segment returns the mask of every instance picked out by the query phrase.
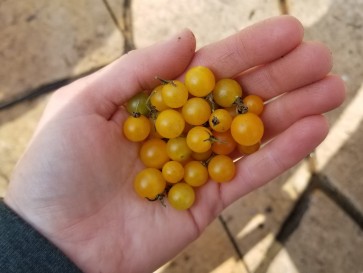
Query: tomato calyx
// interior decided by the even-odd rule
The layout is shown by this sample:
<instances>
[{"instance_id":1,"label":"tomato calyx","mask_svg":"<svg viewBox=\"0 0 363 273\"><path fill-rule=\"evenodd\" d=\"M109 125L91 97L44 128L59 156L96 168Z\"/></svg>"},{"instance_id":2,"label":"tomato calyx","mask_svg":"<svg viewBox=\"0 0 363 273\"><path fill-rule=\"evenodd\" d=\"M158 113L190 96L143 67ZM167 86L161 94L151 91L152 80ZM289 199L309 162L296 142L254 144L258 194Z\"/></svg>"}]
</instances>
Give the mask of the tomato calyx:
<instances>
[{"instance_id":1,"label":"tomato calyx","mask_svg":"<svg viewBox=\"0 0 363 273\"><path fill-rule=\"evenodd\" d=\"M142 115L141 114L140 112L132 112L131 116L132 115L134 118L138 118Z\"/></svg>"},{"instance_id":2,"label":"tomato calyx","mask_svg":"<svg viewBox=\"0 0 363 273\"><path fill-rule=\"evenodd\" d=\"M223 143L221 144L227 143L222 140L216 137L211 134L209 134L209 138L203 140L203 142L209 141L211 144L218 142L219 143Z\"/></svg>"},{"instance_id":3,"label":"tomato calyx","mask_svg":"<svg viewBox=\"0 0 363 273\"><path fill-rule=\"evenodd\" d=\"M213 126L215 126L219 124L220 124L220 123L219 119L215 116L212 117L212 122Z\"/></svg>"},{"instance_id":4,"label":"tomato calyx","mask_svg":"<svg viewBox=\"0 0 363 273\"><path fill-rule=\"evenodd\" d=\"M236 112L239 114L243 114L248 112L248 106L243 103L242 97L237 97L233 104L234 105L236 106Z\"/></svg>"},{"instance_id":5,"label":"tomato calyx","mask_svg":"<svg viewBox=\"0 0 363 273\"><path fill-rule=\"evenodd\" d=\"M216 142L220 142L220 140L212 135L210 135L209 138L203 140L204 142L208 141L212 143Z\"/></svg>"},{"instance_id":6,"label":"tomato calyx","mask_svg":"<svg viewBox=\"0 0 363 273\"><path fill-rule=\"evenodd\" d=\"M147 197L145 197L148 201L152 202L156 201L160 201L161 205L164 207L166 207L165 200L164 200L166 196L167 195L163 192L164 193L159 194L153 199L151 199Z\"/></svg>"}]
</instances>

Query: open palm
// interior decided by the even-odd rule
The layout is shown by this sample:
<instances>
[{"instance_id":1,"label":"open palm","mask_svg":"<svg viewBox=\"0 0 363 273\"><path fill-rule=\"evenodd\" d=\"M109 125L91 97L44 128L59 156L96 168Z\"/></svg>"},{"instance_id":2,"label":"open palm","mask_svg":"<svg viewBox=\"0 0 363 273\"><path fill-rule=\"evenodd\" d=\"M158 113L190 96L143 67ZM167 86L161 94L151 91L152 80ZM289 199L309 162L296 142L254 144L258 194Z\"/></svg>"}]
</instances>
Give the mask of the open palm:
<instances>
[{"instance_id":1,"label":"open palm","mask_svg":"<svg viewBox=\"0 0 363 273\"><path fill-rule=\"evenodd\" d=\"M166 42L128 53L112 64L97 72L57 91L52 97L25 154L19 162L12 178L6 200L7 204L57 246L83 270L87 272L150 272L174 256L199 235L208 224L227 206L245 194L266 183L297 163L321 142L327 134L328 126L321 114L338 106L344 99L344 88L340 77L328 75L332 64L330 51L320 43L302 42L303 30L299 22L292 17L284 16L271 19L252 26L228 38L195 51L195 38L187 29ZM169 206L165 208L157 202L148 202L140 198L134 193L132 182L135 175L143 167L138 157L138 144L128 142L121 133L121 125L127 114L121 106L132 96L142 90L149 90L158 84L154 76L170 79L181 78L186 68L195 65L208 65L218 78L233 77L241 83L245 93L254 93L268 100L278 97L267 104L263 116L266 131L264 141L272 140L258 152L237 162L237 174L234 180L225 184L210 182L198 190L195 204L189 211L176 211Z\"/></svg>"}]
</instances>

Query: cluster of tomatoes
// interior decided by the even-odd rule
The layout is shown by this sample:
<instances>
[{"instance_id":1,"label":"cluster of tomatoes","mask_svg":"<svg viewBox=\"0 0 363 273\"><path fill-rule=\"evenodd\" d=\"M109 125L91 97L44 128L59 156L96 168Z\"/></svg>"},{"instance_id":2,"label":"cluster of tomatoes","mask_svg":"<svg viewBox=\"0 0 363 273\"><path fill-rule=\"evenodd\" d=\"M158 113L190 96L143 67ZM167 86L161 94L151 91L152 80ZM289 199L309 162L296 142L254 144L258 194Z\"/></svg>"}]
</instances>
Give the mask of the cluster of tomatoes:
<instances>
[{"instance_id":1,"label":"cluster of tomatoes","mask_svg":"<svg viewBox=\"0 0 363 273\"><path fill-rule=\"evenodd\" d=\"M139 196L151 200L163 200L167 198L170 205L176 209L183 210L190 208L195 200L195 189L205 184L210 179L219 183L230 181L235 175L235 165L233 159L237 155L253 153L259 149L265 126L259 116L263 110L264 104L262 99L255 95L242 96L242 89L237 81L227 78L216 81L215 76L209 68L202 66L196 66L188 70L185 76L184 83L178 80L168 80L158 79L162 82L149 94L141 92L128 101L126 107L130 115L123 124L123 131L126 138L134 142L141 142L139 154L141 160L146 167L134 177L134 189Z\"/></svg>"}]
</instances>

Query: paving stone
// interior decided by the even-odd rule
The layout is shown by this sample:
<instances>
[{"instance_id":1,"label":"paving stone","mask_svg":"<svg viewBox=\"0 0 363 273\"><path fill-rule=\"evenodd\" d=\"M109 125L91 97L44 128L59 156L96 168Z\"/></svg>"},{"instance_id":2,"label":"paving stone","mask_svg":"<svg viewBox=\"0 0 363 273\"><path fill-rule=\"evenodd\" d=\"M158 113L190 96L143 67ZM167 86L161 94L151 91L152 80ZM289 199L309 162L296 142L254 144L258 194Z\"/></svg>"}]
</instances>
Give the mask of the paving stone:
<instances>
[{"instance_id":1,"label":"paving stone","mask_svg":"<svg viewBox=\"0 0 363 273\"><path fill-rule=\"evenodd\" d=\"M283 175L275 179L268 184L249 194L237 201L223 212L223 216L239 249L243 256L243 259L249 271L254 272L260 265L264 261L267 250L274 244L276 235L279 231L282 224L294 205L297 199L305 188L310 177L306 163L301 163L300 165L287 172Z\"/></svg>"},{"instance_id":2,"label":"paving stone","mask_svg":"<svg viewBox=\"0 0 363 273\"><path fill-rule=\"evenodd\" d=\"M144 0L133 0L132 5L134 36L136 47L143 47L164 39L176 33L186 27L191 29L195 34L197 41L197 47L219 40L232 34L244 27L253 23L271 16L280 14L278 1L269 1L259 0L251 1L229 0L198 1L188 0L180 1L156 0L152 1Z\"/></svg>"},{"instance_id":3,"label":"paving stone","mask_svg":"<svg viewBox=\"0 0 363 273\"><path fill-rule=\"evenodd\" d=\"M207 227L204 233L196 241L191 244L174 259L158 270L154 273L182 273L186 272L191 273L208 273L206 272L215 273L247 273L245 266L238 257L223 227L218 219L217 219Z\"/></svg>"},{"instance_id":4,"label":"paving stone","mask_svg":"<svg viewBox=\"0 0 363 273\"><path fill-rule=\"evenodd\" d=\"M311 196L309 208L305 213L298 228L292 234L284 246L271 262L267 271L269 273L292 272L307 273L313 272L330 273L353 272L363 272L363 231L330 199L320 191L315 191Z\"/></svg>"},{"instance_id":5,"label":"paving stone","mask_svg":"<svg viewBox=\"0 0 363 273\"><path fill-rule=\"evenodd\" d=\"M356 204L363 214L362 186L363 178L363 169L360 164L363 158L363 145L360 140L362 133L363 111L361 105L363 97L363 67L362 63L363 55L363 2L359 0L344 1L340 0L330 1L326 0L312 1L303 1L291 0L289 4L289 10L291 14L296 16L302 21L306 28L306 39L312 39L319 40L327 44L332 51L334 62L333 72L342 75L347 87L347 98L342 107L329 113L328 117L332 127L330 134L326 140L317 151L317 159L320 163L319 170L325 173L336 186Z\"/></svg>"},{"instance_id":6,"label":"paving stone","mask_svg":"<svg viewBox=\"0 0 363 273\"><path fill-rule=\"evenodd\" d=\"M302 1L294 0L290 0L286 2L287 10L288 14L298 17L301 22L302 22L304 26L309 28L312 27L322 19L326 15L333 4L331 0L308 0Z\"/></svg>"},{"instance_id":7,"label":"paving stone","mask_svg":"<svg viewBox=\"0 0 363 273\"><path fill-rule=\"evenodd\" d=\"M78 74L111 62L123 52L123 38L112 21L102 1L96 0L82 0L78 1L66 0L56 0L52 1L42 0L28 0L26 1L1 1L0 6L0 64L0 101L4 99L58 79Z\"/></svg>"},{"instance_id":8,"label":"paving stone","mask_svg":"<svg viewBox=\"0 0 363 273\"><path fill-rule=\"evenodd\" d=\"M334 123L329 135L317 150L318 170L327 175L331 183L352 202L355 207L363 214L363 202L362 198L363 194L362 184L363 180L363 170L362 166L363 154L363 145L361 139L363 131L363 110L362 106L363 96L363 84L346 106L336 122Z\"/></svg>"},{"instance_id":9,"label":"paving stone","mask_svg":"<svg viewBox=\"0 0 363 273\"><path fill-rule=\"evenodd\" d=\"M347 87L347 98L344 106L348 104L360 87L363 79L363 65L361 61L363 57L363 2L360 0L352 0L348 1L340 0L317 0L319 1L311 0L303 1L293 0L288 1L290 14L297 17L302 22L305 27L305 39L310 40L317 40L322 42L328 46L332 51L334 63L333 72L342 75ZM329 114L330 121L334 121L339 115L343 111L344 107Z\"/></svg>"},{"instance_id":10,"label":"paving stone","mask_svg":"<svg viewBox=\"0 0 363 273\"><path fill-rule=\"evenodd\" d=\"M363 146L362 142L363 130L363 119L356 130L336 153L327 164L323 171L329 178L330 181L358 208L363 216L363 189L362 185L363 181Z\"/></svg>"},{"instance_id":11,"label":"paving stone","mask_svg":"<svg viewBox=\"0 0 363 273\"><path fill-rule=\"evenodd\" d=\"M4 196L7 185L12 171L16 163L25 149L33 133L43 111L49 96L43 96L38 99L22 103L8 110L1 112L0 119L0 197Z\"/></svg>"}]
</instances>

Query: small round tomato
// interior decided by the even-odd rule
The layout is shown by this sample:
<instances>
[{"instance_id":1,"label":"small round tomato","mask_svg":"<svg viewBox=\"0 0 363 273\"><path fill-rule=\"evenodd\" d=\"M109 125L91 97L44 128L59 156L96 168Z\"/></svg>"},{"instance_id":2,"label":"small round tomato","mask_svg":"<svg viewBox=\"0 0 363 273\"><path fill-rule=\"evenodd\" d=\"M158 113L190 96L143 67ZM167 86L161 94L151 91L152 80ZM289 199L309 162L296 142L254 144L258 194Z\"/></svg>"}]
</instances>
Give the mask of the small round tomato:
<instances>
[{"instance_id":1,"label":"small round tomato","mask_svg":"<svg viewBox=\"0 0 363 273\"><path fill-rule=\"evenodd\" d=\"M262 121L256 114L249 112L237 115L233 120L231 126L231 133L236 142L240 144L240 145L249 146L253 145L261 141L264 131L264 126Z\"/></svg>"},{"instance_id":2,"label":"small round tomato","mask_svg":"<svg viewBox=\"0 0 363 273\"><path fill-rule=\"evenodd\" d=\"M189 161L184 167L184 179L186 183L194 187L198 187L203 185L207 182L209 177L207 168L199 161Z\"/></svg>"},{"instance_id":3,"label":"small round tomato","mask_svg":"<svg viewBox=\"0 0 363 273\"><path fill-rule=\"evenodd\" d=\"M175 80L167 83L163 86L162 91L162 98L165 104L170 107L173 108L178 108L183 106L187 100L188 98L188 90L186 86L181 82L177 80Z\"/></svg>"},{"instance_id":4,"label":"small round tomato","mask_svg":"<svg viewBox=\"0 0 363 273\"><path fill-rule=\"evenodd\" d=\"M208 166L208 172L211 179L218 183L227 182L231 180L235 175L235 165L232 159L229 157L225 155L216 155L209 161Z\"/></svg>"},{"instance_id":5,"label":"small round tomato","mask_svg":"<svg viewBox=\"0 0 363 273\"><path fill-rule=\"evenodd\" d=\"M162 174L165 180L170 183L176 183L182 180L184 176L184 168L182 164L180 162L176 161L167 161L162 168Z\"/></svg>"},{"instance_id":6,"label":"small round tomato","mask_svg":"<svg viewBox=\"0 0 363 273\"><path fill-rule=\"evenodd\" d=\"M202 153L192 152L192 158L198 161L205 161L210 158L210 157L212 154L212 149L211 149L207 150L208 151Z\"/></svg>"},{"instance_id":7,"label":"small round tomato","mask_svg":"<svg viewBox=\"0 0 363 273\"><path fill-rule=\"evenodd\" d=\"M259 150L261 144L262 143L258 142L255 144L250 146L238 145L238 150L241 154L248 155L254 153Z\"/></svg>"},{"instance_id":8,"label":"small round tomato","mask_svg":"<svg viewBox=\"0 0 363 273\"><path fill-rule=\"evenodd\" d=\"M144 142L141 147L139 154L141 160L146 167L150 167L158 169L161 169L164 164L168 161L169 161L169 158L167 154L166 144L162 139L154 138L155 139L150 139Z\"/></svg>"},{"instance_id":9,"label":"small round tomato","mask_svg":"<svg viewBox=\"0 0 363 273\"><path fill-rule=\"evenodd\" d=\"M227 155L233 152L235 149L237 145L236 141L233 138L229 130L225 132L214 132L213 135L216 139L217 140L213 142L212 147L212 151L216 154L220 154Z\"/></svg>"},{"instance_id":10,"label":"small round tomato","mask_svg":"<svg viewBox=\"0 0 363 273\"><path fill-rule=\"evenodd\" d=\"M149 111L148 100L148 96L145 92L141 92L135 95L127 101L126 106L127 111L132 115L135 114L148 115Z\"/></svg>"},{"instance_id":11,"label":"small round tomato","mask_svg":"<svg viewBox=\"0 0 363 273\"><path fill-rule=\"evenodd\" d=\"M184 137L176 137L178 138L173 138L168 140L167 145L167 153L170 158L175 161L182 162L183 162L187 161L190 157L192 153L192 151L187 144L186 138Z\"/></svg>"},{"instance_id":12,"label":"small round tomato","mask_svg":"<svg viewBox=\"0 0 363 273\"><path fill-rule=\"evenodd\" d=\"M191 67L186 73L185 78L185 84L192 95L198 97L204 97L208 95L213 89L215 85L215 78L213 73L209 68L202 66Z\"/></svg>"},{"instance_id":13,"label":"small round tomato","mask_svg":"<svg viewBox=\"0 0 363 273\"><path fill-rule=\"evenodd\" d=\"M179 210L186 210L190 208L193 204L195 200L195 193L193 188L189 185L185 183L177 183L172 186L168 193L168 200L171 206L176 209Z\"/></svg>"},{"instance_id":14,"label":"small round tomato","mask_svg":"<svg viewBox=\"0 0 363 273\"><path fill-rule=\"evenodd\" d=\"M165 103L163 100L162 95L162 91L163 85L158 85L160 86L155 87L151 93L150 98L150 104L155 107L155 108L157 111L161 111L165 110L169 108Z\"/></svg>"},{"instance_id":15,"label":"small round tomato","mask_svg":"<svg viewBox=\"0 0 363 273\"><path fill-rule=\"evenodd\" d=\"M238 98L242 96L242 89L238 82L232 79L222 79L217 82L212 94L213 94L213 98L215 102L219 105L223 107L231 107L236 100Z\"/></svg>"},{"instance_id":16,"label":"small round tomato","mask_svg":"<svg viewBox=\"0 0 363 273\"><path fill-rule=\"evenodd\" d=\"M134 181L134 188L137 194L141 197L147 198L151 200L152 200L156 199L161 193L162 195L165 190L166 184L166 182L163 177L161 172L159 170L152 168L146 168L138 173L135 178Z\"/></svg>"},{"instance_id":17,"label":"small round tomato","mask_svg":"<svg viewBox=\"0 0 363 273\"><path fill-rule=\"evenodd\" d=\"M209 124L210 128L217 132L225 132L229 130L232 122L232 117L230 113L227 110L223 109L217 109L210 115L209 120Z\"/></svg>"},{"instance_id":18,"label":"small round tomato","mask_svg":"<svg viewBox=\"0 0 363 273\"><path fill-rule=\"evenodd\" d=\"M153 119L149 119L150 121L150 132L148 137L149 139L154 138L162 138L162 136L160 136L160 135L156 130L155 124L155 120Z\"/></svg>"},{"instance_id":19,"label":"small round tomato","mask_svg":"<svg viewBox=\"0 0 363 273\"><path fill-rule=\"evenodd\" d=\"M263 111L264 107L264 103L261 97L260 97L256 95L247 95L243 100L243 104L248 107L248 112L251 112L257 115L260 115Z\"/></svg>"},{"instance_id":20,"label":"small round tomato","mask_svg":"<svg viewBox=\"0 0 363 273\"><path fill-rule=\"evenodd\" d=\"M230 107L222 108L229 112L230 116L231 114L232 119L239 114L236 105L234 105Z\"/></svg>"},{"instance_id":21,"label":"small round tomato","mask_svg":"<svg viewBox=\"0 0 363 273\"><path fill-rule=\"evenodd\" d=\"M182 116L182 114L175 110L171 109L167 109L159 113L156 119L155 126L157 131L162 137L167 138L175 138L179 136L183 131L185 126L185 122Z\"/></svg>"},{"instance_id":22,"label":"small round tomato","mask_svg":"<svg viewBox=\"0 0 363 273\"><path fill-rule=\"evenodd\" d=\"M145 140L148 136L150 132L151 129L150 122L145 116L142 115L134 117L135 116L129 116L125 121L123 124L123 132L126 138L131 141L134 142L139 142Z\"/></svg>"},{"instance_id":23,"label":"small round tomato","mask_svg":"<svg viewBox=\"0 0 363 273\"><path fill-rule=\"evenodd\" d=\"M195 97L188 100L184 105L182 109L182 114L186 122L192 125L201 125L208 121L209 118L211 114L211 108L208 102L204 99Z\"/></svg>"},{"instance_id":24,"label":"small round tomato","mask_svg":"<svg viewBox=\"0 0 363 273\"><path fill-rule=\"evenodd\" d=\"M211 147L211 142L212 134L210 130L204 127L200 126L196 126L191 129L188 133L186 139L188 145L191 150L198 153L202 153L208 151Z\"/></svg>"}]
</instances>

